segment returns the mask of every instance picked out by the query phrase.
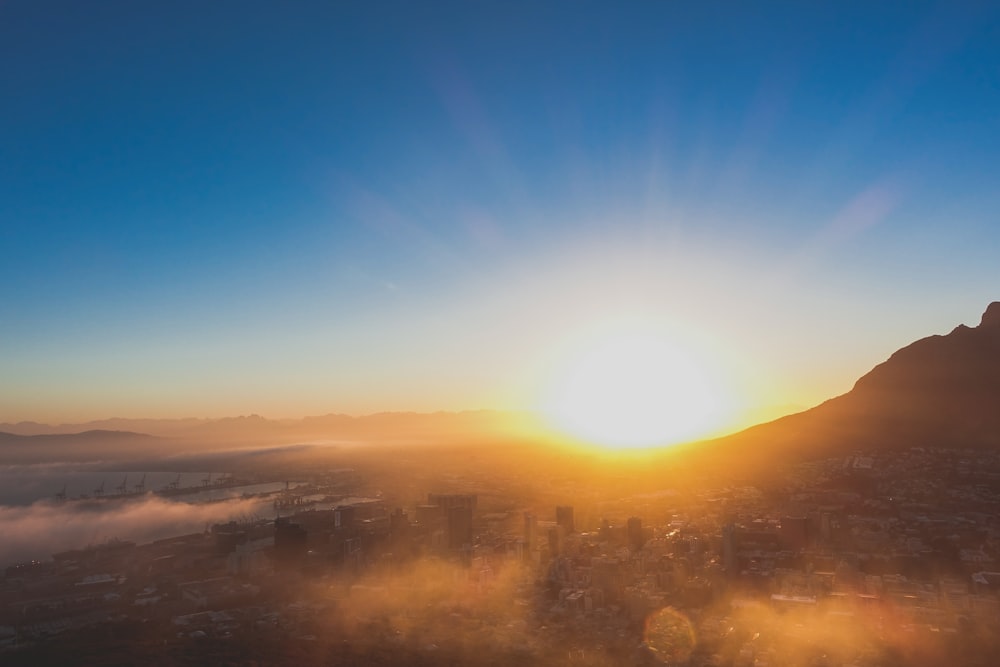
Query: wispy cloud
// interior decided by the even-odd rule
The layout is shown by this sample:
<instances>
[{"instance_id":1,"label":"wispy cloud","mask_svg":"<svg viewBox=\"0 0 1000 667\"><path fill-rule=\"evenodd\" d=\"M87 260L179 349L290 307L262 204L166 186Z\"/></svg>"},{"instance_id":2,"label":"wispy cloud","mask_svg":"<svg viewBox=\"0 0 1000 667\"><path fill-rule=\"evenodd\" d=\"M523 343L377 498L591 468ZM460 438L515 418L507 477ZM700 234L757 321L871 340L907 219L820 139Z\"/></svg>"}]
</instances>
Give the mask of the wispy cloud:
<instances>
[{"instance_id":1,"label":"wispy cloud","mask_svg":"<svg viewBox=\"0 0 1000 667\"><path fill-rule=\"evenodd\" d=\"M258 501L236 499L219 503L192 504L171 501L150 494L139 499L72 502L60 505L45 500L21 507L0 506L0 565L32 559L46 560L52 553L118 538L142 543L165 537L203 530L209 524L226 521L237 516L251 514L260 506Z\"/></svg>"}]
</instances>

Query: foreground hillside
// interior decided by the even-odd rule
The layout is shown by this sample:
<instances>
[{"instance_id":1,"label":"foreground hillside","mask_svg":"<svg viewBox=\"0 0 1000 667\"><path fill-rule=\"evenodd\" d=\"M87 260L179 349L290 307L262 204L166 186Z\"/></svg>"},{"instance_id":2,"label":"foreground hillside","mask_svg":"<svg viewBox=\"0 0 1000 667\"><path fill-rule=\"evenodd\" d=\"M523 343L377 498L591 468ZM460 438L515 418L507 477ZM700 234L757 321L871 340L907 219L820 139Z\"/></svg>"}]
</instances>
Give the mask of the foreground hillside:
<instances>
[{"instance_id":1,"label":"foreground hillside","mask_svg":"<svg viewBox=\"0 0 1000 667\"><path fill-rule=\"evenodd\" d=\"M851 391L804 412L791 415L691 449L708 454L720 464L727 460L754 467L790 459L796 460L846 453L858 448L895 449L915 446L957 448L994 448L1000 445L1000 302L991 302L977 327L958 326L948 334L925 337L901 349L858 380Z\"/></svg>"}]
</instances>

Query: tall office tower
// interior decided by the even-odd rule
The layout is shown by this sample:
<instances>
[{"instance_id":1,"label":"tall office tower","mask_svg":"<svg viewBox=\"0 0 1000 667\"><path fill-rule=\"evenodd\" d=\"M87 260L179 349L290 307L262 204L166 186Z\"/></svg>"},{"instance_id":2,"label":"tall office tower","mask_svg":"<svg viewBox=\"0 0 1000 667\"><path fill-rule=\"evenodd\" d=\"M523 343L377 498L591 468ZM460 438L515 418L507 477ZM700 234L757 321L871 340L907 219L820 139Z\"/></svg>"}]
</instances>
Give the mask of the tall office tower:
<instances>
[{"instance_id":1,"label":"tall office tower","mask_svg":"<svg viewBox=\"0 0 1000 667\"><path fill-rule=\"evenodd\" d=\"M724 570L728 576L736 576L737 570L736 529L734 523L727 523L722 530L722 553Z\"/></svg>"},{"instance_id":2,"label":"tall office tower","mask_svg":"<svg viewBox=\"0 0 1000 667\"><path fill-rule=\"evenodd\" d=\"M633 550L638 550L642 548L644 541L642 531L642 523L641 518L635 517L630 517L627 521L627 539L629 547Z\"/></svg>"},{"instance_id":3,"label":"tall office tower","mask_svg":"<svg viewBox=\"0 0 1000 667\"><path fill-rule=\"evenodd\" d=\"M473 511L470 507L464 506L452 506L447 511L447 543L449 549L462 549L467 546L471 546L473 539Z\"/></svg>"},{"instance_id":4,"label":"tall office tower","mask_svg":"<svg viewBox=\"0 0 1000 667\"><path fill-rule=\"evenodd\" d=\"M524 538L526 546L529 550L536 545L537 535L537 519L534 514L525 512L524 517Z\"/></svg>"},{"instance_id":5,"label":"tall office tower","mask_svg":"<svg viewBox=\"0 0 1000 667\"><path fill-rule=\"evenodd\" d=\"M574 521L574 510L572 506L556 506L556 524L563 529L566 534L575 532Z\"/></svg>"}]
</instances>

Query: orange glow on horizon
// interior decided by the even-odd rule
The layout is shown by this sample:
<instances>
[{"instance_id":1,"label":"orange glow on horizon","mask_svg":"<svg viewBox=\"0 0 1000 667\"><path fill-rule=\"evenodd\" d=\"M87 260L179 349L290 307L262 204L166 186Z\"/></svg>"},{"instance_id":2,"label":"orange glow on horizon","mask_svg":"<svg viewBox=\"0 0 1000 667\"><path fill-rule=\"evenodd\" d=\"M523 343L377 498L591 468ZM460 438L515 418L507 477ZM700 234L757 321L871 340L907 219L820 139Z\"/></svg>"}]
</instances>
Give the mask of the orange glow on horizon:
<instances>
[{"instance_id":1,"label":"orange glow on horizon","mask_svg":"<svg viewBox=\"0 0 1000 667\"><path fill-rule=\"evenodd\" d=\"M679 338L650 326L634 326L613 328L590 338L566 357L555 372L555 380L543 402L541 412L554 429L582 441L614 449L642 448L686 442L715 434L732 419L733 400L710 364L691 347L680 342Z\"/></svg>"}]
</instances>

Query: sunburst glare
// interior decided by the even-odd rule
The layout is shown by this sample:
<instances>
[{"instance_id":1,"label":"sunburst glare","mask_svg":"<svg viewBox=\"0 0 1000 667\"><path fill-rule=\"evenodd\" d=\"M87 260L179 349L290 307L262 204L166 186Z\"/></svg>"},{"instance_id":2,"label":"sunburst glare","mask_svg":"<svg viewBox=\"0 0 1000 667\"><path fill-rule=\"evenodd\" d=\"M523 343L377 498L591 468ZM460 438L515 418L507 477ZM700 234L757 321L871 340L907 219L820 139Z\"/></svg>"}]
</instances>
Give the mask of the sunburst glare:
<instances>
[{"instance_id":1,"label":"sunburst glare","mask_svg":"<svg viewBox=\"0 0 1000 667\"><path fill-rule=\"evenodd\" d=\"M603 332L580 346L565 358L542 409L555 428L584 441L612 448L629 448L671 444L699 437L719 427L729 412L731 402L727 391L699 351L666 332L654 328L632 325Z\"/></svg>"}]
</instances>

